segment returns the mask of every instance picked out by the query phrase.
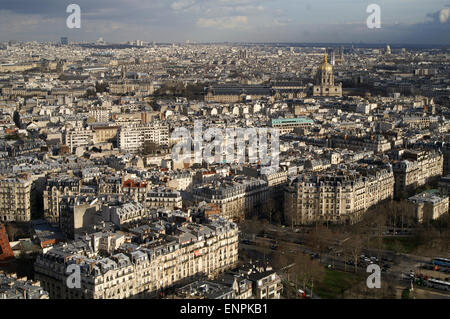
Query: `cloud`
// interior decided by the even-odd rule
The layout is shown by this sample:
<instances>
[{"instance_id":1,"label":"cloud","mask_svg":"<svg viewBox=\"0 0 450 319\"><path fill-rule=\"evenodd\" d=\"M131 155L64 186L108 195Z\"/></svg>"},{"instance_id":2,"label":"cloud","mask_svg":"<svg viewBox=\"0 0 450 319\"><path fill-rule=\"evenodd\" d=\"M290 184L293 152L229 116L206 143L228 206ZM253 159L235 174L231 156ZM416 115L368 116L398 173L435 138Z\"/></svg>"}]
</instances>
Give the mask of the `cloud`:
<instances>
[{"instance_id":1,"label":"cloud","mask_svg":"<svg viewBox=\"0 0 450 319\"><path fill-rule=\"evenodd\" d=\"M233 29L242 27L248 24L248 17L244 16L235 16L233 17L223 17L214 19L204 18L199 18L197 21L197 25L203 28L208 28L229 29Z\"/></svg>"},{"instance_id":2,"label":"cloud","mask_svg":"<svg viewBox=\"0 0 450 319\"><path fill-rule=\"evenodd\" d=\"M432 43L449 44L448 29L450 13L450 7L442 7L442 0L415 1L407 0L410 5L405 10L405 4L390 0L379 0L386 2L382 17L382 28L375 30L365 28L366 6L358 0L333 1L329 0L97 0L0 0L0 40L54 40L64 35L75 41L82 40L90 41L102 36L106 41L119 42L140 39L146 41L169 42L184 41L188 39L196 41L291 42L325 42L336 41L349 42ZM81 7L82 29L66 29L66 6L71 3L77 3ZM422 12L432 12L427 15ZM314 4L313 9L309 3Z\"/></svg>"},{"instance_id":3,"label":"cloud","mask_svg":"<svg viewBox=\"0 0 450 319\"><path fill-rule=\"evenodd\" d=\"M285 17L279 17L281 18L277 18L273 19L273 25L276 26L286 26L292 23L293 21L292 19Z\"/></svg>"},{"instance_id":4,"label":"cloud","mask_svg":"<svg viewBox=\"0 0 450 319\"><path fill-rule=\"evenodd\" d=\"M447 23L449 20L450 12L450 8L446 8L441 10L439 15L439 19L441 23Z\"/></svg>"},{"instance_id":5,"label":"cloud","mask_svg":"<svg viewBox=\"0 0 450 319\"><path fill-rule=\"evenodd\" d=\"M450 8L444 8L436 12L427 14L427 17L431 18L433 23L439 23L443 24L448 23L450 22L449 16L450 18Z\"/></svg>"},{"instance_id":6,"label":"cloud","mask_svg":"<svg viewBox=\"0 0 450 319\"><path fill-rule=\"evenodd\" d=\"M180 10L184 10L189 8L197 4L198 3L194 0L180 0L172 3L171 6L172 9L177 11Z\"/></svg>"}]
</instances>

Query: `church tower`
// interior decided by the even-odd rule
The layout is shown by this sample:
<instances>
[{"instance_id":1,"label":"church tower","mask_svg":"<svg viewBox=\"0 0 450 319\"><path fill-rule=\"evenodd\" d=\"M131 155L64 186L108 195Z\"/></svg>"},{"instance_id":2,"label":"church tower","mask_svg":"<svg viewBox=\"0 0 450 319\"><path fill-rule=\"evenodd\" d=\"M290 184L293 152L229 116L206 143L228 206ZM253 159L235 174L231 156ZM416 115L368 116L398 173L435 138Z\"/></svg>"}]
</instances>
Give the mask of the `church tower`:
<instances>
[{"instance_id":1,"label":"church tower","mask_svg":"<svg viewBox=\"0 0 450 319\"><path fill-rule=\"evenodd\" d=\"M342 97L342 84L335 85L332 65L328 63L328 57L326 52L323 59L323 63L319 67L316 74L315 80L315 84L313 88L313 96Z\"/></svg>"}]
</instances>

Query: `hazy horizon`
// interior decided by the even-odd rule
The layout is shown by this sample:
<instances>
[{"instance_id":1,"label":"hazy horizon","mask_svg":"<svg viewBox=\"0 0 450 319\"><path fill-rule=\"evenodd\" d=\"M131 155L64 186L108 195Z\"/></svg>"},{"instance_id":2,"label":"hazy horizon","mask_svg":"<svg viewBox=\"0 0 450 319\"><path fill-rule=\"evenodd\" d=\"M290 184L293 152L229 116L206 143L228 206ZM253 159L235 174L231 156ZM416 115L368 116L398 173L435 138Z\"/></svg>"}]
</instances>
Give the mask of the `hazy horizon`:
<instances>
[{"instance_id":1,"label":"hazy horizon","mask_svg":"<svg viewBox=\"0 0 450 319\"><path fill-rule=\"evenodd\" d=\"M139 39L148 42L183 43L187 41L205 43L213 42L254 43L359 43L380 44L385 43L396 44L449 45L450 41L449 33L450 29L450 0L382 0L378 1L344 0L340 1L320 0L149 0L100 0L93 2L85 0L66 1L54 0L0 0L0 41L56 41L63 36L67 37L72 41L94 41L102 36L106 42L117 43ZM81 29L69 29L66 25L66 18L71 14L66 12L66 7L73 2L81 7ZM366 12L367 6L373 2L381 7L381 29L369 29L365 23L370 14Z\"/></svg>"}]
</instances>

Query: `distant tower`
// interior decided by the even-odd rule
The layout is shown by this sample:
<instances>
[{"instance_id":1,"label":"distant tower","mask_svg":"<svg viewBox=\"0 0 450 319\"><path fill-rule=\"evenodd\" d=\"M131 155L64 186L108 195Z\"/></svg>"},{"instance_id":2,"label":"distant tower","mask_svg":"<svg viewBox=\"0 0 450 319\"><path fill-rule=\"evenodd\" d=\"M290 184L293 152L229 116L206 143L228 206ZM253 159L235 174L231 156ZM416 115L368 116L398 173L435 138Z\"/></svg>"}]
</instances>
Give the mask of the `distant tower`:
<instances>
[{"instance_id":1,"label":"distant tower","mask_svg":"<svg viewBox=\"0 0 450 319\"><path fill-rule=\"evenodd\" d=\"M336 63L335 59L336 60L335 56L335 52L333 49L331 57L331 61L330 61L332 66L335 66Z\"/></svg>"},{"instance_id":2,"label":"distant tower","mask_svg":"<svg viewBox=\"0 0 450 319\"><path fill-rule=\"evenodd\" d=\"M126 78L126 67L124 64L121 69L121 76L122 80L125 80Z\"/></svg>"},{"instance_id":3,"label":"distant tower","mask_svg":"<svg viewBox=\"0 0 450 319\"><path fill-rule=\"evenodd\" d=\"M391 55L391 50L390 45L387 45L386 48L386 55Z\"/></svg>"},{"instance_id":4,"label":"distant tower","mask_svg":"<svg viewBox=\"0 0 450 319\"><path fill-rule=\"evenodd\" d=\"M61 45L68 45L68 38L66 37L61 37L60 40Z\"/></svg>"},{"instance_id":5,"label":"distant tower","mask_svg":"<svg viewBox=\"0 0 450 319\"><path fill-rule=\"evenodd\" d=\"M242 49L244 50L240 50L239 53L239 58L242 59L247 59L248 57L248 53L247 49Z\"/></svg>"}]
</instances>

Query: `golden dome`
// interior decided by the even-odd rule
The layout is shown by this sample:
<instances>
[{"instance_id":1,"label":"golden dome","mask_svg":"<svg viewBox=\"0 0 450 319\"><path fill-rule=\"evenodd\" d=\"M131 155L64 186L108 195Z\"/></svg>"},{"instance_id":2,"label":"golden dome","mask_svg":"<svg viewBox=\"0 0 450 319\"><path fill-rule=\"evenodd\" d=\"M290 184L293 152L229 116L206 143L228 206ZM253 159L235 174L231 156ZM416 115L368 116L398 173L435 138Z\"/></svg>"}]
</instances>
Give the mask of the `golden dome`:
<instances>
[{"instance_id":1,"label":"golden dome","mask_svg":"<svg viewBox=\"0 0 450 319\"><path fill-rule=\"evenodd\" d=\"M327 54L325 53L323 61L324 62L320 65L319 70L324 71L331 72L333 71L333 67L327 62Z\"/></svg>"}]
</instances>

